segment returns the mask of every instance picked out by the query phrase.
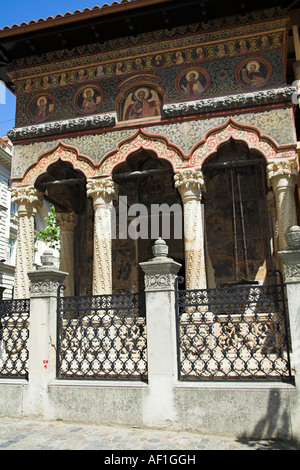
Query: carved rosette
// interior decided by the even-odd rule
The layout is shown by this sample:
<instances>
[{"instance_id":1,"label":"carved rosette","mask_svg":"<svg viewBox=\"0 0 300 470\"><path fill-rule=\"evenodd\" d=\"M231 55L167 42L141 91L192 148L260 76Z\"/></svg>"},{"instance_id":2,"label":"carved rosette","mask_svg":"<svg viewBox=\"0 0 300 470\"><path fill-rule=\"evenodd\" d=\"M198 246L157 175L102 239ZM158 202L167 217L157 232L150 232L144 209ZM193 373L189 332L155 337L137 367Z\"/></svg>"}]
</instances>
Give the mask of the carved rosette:
<instances>
[{"instance_id":1,"label":"carved rosette","mask_svg":"<svg viewBox=\"0 0 300 470\"><path fill-rule=\"evenodd\" d=\"M93 271L93 295L108 294L112 293L112 207L112 201L116 194L116 187L111 177L107 178L92 180L88 180L87 185L87 195L92 197L95 214L94 221L94 248Z\"/></svg>"},{"instance_id":2,"label":"carved rosette","mask_svg":"<svg viewBox=\"0 0 300 470\"><path fill-rule=\"evenodd\" d=\"M16 203L18 206L18 225L17 240L16 263L15 271L14 294L14 298L28 298L29 296L30 285L27 273L32 269L34 256L34 218L36 211L36 207L41 201L42 195L35 188L30 186L31 187L24 187L14 188L12 191L12 203Z\"/></svg>"},{"instance_id":3,"label":"carved rosette","mask_svg":"<svg viewBox=\"0 0 300 470\"><path fill-rule=\"evenodd\" d=\"M181 195L184 207L184 230L185 252L186 274L186 285L187 289L197 289L206 288L206 273L205 260L204 237L204 231L203 212L201 202L202 196L202 192L205 188L204 178L201 169L185 169L176 171L174 178L175 182L175 186L179 191Z\"/></svg>"},{"instance_id":4,"label":"carved rosette","mask_svg":"<svg viewBox=\"0 0 300 470\"><path fill-rule=\"evenodd\" d=\"M278 241L278 249L281 250L286 247L286 235L290 227L296 225L297 221L296 209L294 193L298 174L298 167L296 159L287 159L283 160L273 161L267 165L267 171L268 185L273 189L275 196L276 213L277 217Z\"/></svg>"}]
</instances>

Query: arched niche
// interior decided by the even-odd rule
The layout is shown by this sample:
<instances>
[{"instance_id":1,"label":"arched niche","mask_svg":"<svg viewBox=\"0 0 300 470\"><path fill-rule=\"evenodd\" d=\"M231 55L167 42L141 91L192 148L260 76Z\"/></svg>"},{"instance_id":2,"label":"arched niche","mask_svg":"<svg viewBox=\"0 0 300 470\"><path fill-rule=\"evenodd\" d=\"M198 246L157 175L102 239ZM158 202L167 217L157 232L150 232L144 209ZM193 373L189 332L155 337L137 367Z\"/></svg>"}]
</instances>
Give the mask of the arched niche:
<instances>
[{"instance_id":1,"label":"arched niche","mask_svg":"<svg viewBox=\"0 0 300 470\"><path fill-rule=\"evenodd\" d=\"M267 193L266 160L260 151L250 148L245 142L231 138L225 143L221 144L213 154L205 160L202 168L205 179L206 191L203 196L205 219L207 252L210 263L210 287L220 286L234 282L266 282L268 272L275 268L272 250L272 224L267 208L266 197Z\"/></svg>"},{"instance_id":2,"label":"arched niche","mask_svg":"<svg viewBox=\"0 0 300 470\"><path fill-rule=\"evenodd\" d=\"M112 177L118 188L118 198L113 202L116 216L116 237L112 240L113 274L113 291L135 292L144 290L144 274L139 265L140 262L147 261L153 257L152 248L155 240L160 236L165 240L169 248L169 256L181 263L184 273L184 254L182 204L180 195L174 185L174 169L169 161L158 157L154 150L141 148L129 154L125 160L115 167L112 173Z\"/></svg>"}]
</instances>

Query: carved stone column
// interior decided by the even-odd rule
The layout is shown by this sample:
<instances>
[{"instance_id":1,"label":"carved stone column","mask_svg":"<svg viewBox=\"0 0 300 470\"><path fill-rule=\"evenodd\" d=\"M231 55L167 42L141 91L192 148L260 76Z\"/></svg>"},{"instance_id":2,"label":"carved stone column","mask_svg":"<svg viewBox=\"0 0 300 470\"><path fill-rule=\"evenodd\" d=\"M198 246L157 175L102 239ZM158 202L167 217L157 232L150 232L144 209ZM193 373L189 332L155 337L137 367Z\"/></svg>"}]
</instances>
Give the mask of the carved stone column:
<instances>
[{"instance_id":1,"label":"carved stone column","mask_svg":"<svg viewBox=\"0 0 300 470\"><path fill-rule=\"evenodd\" d=\"M12 203L16 203L18 207L18 222L17 243L14 288L14 298L28 298L30 291L30 283L27 274L33 268L34 250L34 219L36 212L36 206L41 202L41 193L36 190L33 186L28 187L13 188L12 192Z\"/></svg>"},{"instance_id":2,"label":"carved stone column","mask_svg":"<svg viewBox=\"0 0 300 470\"><path fill-rule=\"evenodd\" d=\"M100 179L88 180L87 185L87 195L92 197L95 214L94 219L94 244L93 267L93 295L109 294L112 293L112 219L113 201L116 191L115 185L111 177Z\"/></svg>"},{"instance_id":3,"label":"carved stone column","mask_svg":"<svg viewBox=\"0 0 300 470\"><path fill-rule=\"evenodd\" d=\"M174 178L175 182L175 187L179 190L183 202L184 214L184 229L186 284L186 289L201 289L206 288L207 284L206 279L205 253L204 242L204 220L203 207L201 203L202 195L202 190L205 190L204 179L201 169L186 169L176 171Z\"/></svg>"},{"instance_id":4,"label":"carved stone column","mask_svg":"<svg viewBox=\"0 0 300 470\"><path fill-rule=\"evenodd\" d=\"M297 180L298 170L296 160L279 160L268 164L267 168L268 182L269 186L273 189L275 196L278 230L278 249L281 250L285 248L287 243L286 238L289 228L297 224L297 220L295 198L295 185Z\"/></svg>"},{"instance_id":5,"label":"carved stone column","mask_svg":"<svg viewBox=\"0 0 300 470\"><path fill-rule=\"evenodd\" d=\"M60 228L60 242L61 246L60 257L60 269L65 272L69 274L66 280L65 285L66 289L64 295L69 296L74 296L74 229L76 225L77 221L77 215L73 212L57 212L56 215L57 223Z\"/></svg>"}]
</instances>

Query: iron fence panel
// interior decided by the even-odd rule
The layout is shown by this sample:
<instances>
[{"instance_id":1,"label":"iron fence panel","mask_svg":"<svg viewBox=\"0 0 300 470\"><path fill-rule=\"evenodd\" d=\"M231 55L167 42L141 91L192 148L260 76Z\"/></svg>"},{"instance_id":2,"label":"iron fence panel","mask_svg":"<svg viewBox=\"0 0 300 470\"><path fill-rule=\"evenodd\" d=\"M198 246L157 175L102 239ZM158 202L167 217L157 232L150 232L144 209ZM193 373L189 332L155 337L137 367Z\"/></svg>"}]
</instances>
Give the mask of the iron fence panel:
<instances>
[{"instance_id":1,"label":"iron fence panel","mask_svg":"<svg viewBox=\"0 0 300 470\"><path fill-rule=\"evenodd\" d=\"M30 299L16 299L12 300L0 300L0 378L28 378L28 349L29 327Z\"/></svg>"},{"instance_id":2,"label":"iron fence panel","mask_svg":"<svg viewBox=\"0 0 300 470\"><path fill-rule=\"evenodd\" d=\"M144 294L118 294L94 296L64 297L60 295L61 286L59 290L58 301L58 321L57 378L72 379L82 379L147 380L147 353L145 307L145 299Z\"/></svg>"},{"instance_id":3,"label":"iron fence panel","mask_svg":"<svg viewBox=\"0 0 300 470\"><path fill-rule=\"evenodd\" d=\"M230 380L242 380L246 381L265 380L274 381L278 380L292 382L293 378L290 355L289 334L284 285L281 278L280 284L262 285L234 285L216 289L194 290L179 290L177 284L176 289L177 333L178 343L178 367L179 379L185 381L194 380L198 381L213 380L219 381Z\"/></svg>"}]
</instances>

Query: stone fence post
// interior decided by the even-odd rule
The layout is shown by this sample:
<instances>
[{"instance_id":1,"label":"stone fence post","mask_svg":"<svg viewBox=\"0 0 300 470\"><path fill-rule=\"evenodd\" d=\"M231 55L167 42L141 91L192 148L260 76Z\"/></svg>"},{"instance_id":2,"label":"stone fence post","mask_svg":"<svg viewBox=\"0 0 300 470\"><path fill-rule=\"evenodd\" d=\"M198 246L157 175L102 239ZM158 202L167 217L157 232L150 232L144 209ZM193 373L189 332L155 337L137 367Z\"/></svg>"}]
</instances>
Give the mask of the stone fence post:
<instances>
[{"instance_id":1,"label":"stone fence post","mask_svg":"<svg viewBox=\"0 0 300 470\"><path fill-rule=\"evenodd\" d=\"M147 336L148 364L148 378L149 392L145 401L144 414L144 420L147 425L165 427L176 421L176 415L173 398L173 389L177 376L177 354L176 331L175 300L175 280L181 265L172 259L167 257L168 247L162 239L158 239L153 246L154 258L147 262L139 263L145 274L146 314Z\"/></svg>"},{"instance_id":2,"label":"stone fence post","mask_svg":"<svg viewBox=\"0 0 300 470\"><path fill-rule=\"evenodd\" d=\"M300 392L300 226L292 226L287 234L288 246L285 250L278 253L283 261L284 265L285 281L286 285L289 314L290 331L291 337L293 360L295 371L295 378L296 386Z\"/></svg>"},{"instance_id":3,"label":"stone fence post","mask_svg":"<svg viewBox=\"0 0 300 470\"><path fill-rule=\"evenodd\" d=\"M29 333L28 386L24 400L24 411L26 416L40 417L48 419L52 419L52 408L49 403L48 384L56 378L56 365L57 307L57 290L59 285L64 281L68 274L60 271L54 267L54 263L55 259L51 251L46 251L41 258L42 266L35 270L27 273L31 282L30 291L30 318Z\"/></svg>"}]
</instances>

